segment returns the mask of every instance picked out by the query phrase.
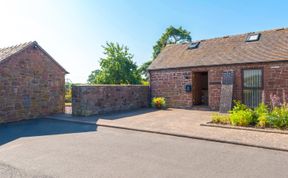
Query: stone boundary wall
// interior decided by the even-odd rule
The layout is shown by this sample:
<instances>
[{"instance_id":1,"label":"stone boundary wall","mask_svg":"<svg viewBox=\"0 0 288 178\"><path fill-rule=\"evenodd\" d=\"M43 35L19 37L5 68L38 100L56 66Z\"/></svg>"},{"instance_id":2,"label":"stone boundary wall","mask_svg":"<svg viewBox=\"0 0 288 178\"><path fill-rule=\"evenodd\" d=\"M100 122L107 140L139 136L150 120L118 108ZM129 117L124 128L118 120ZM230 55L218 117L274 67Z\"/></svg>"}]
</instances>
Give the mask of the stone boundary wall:
<instances>
[{"instance_id":1,"label":"stone boundary wall","mask_svg":"<svg viewBox=\"0 0 288 178\"><path fill-rule=\"evenodd\" d=\"M72 88L72 114L74 115L85 116L108 113L111 112L128 110L148 107L150 102L150 91L149 86L135 85L82 85L80 86L75 84Z\"/></svg>"}]
</instances>

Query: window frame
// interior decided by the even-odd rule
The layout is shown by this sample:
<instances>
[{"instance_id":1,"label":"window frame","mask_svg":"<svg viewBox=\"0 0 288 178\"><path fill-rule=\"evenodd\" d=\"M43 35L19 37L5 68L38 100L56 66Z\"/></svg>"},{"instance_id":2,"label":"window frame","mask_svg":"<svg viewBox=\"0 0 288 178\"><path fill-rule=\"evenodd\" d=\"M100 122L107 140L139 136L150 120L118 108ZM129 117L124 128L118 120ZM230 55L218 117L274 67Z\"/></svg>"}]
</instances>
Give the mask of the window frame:
<instances>
[{"instance_id":1,"label":"window frame","mask_svg":"<svg viewBox=\"0 0 288 178\"><path fill-rule=\"evenodd\" d=\"M198 48L198 47L200 44L200 42L191 42L190 44L189 42L188 49L194 49ZM193 44L194 44L194 46L190 46Z\"/></svg>"},{"instance_id":2,"label":"window frame","mask_svg":"<svg viewBox=\"0 0 288 178\"><path fill-rule=\"evenodd\" d=\"M244 90L259 90L263 91L264 89L264 68L262 67L257 67L253 68L245 68L241 69L241 87L242 93L241 91L242 98L241 96L242 100L242 101L245 105L244 100ZM261 70L261 87L245 87L244 84L244 71L246 70ZM261 101L263 99L261 95L261 99L260 97Z\"/></svg>"},{"instance_id":3,"label":"window frame","mask_svg":"<svg viewBox=\"0 0 288 178\"><path fill-rule=\"evenodd\" d=\"M251 33L253 34L248 34L246 38L245 42L252 42L259 41L261 36L261 33ZM257 39L251 40L250 39L251 36L255 36L253 35L257 35Z\"/></svg>"}]
</instances>

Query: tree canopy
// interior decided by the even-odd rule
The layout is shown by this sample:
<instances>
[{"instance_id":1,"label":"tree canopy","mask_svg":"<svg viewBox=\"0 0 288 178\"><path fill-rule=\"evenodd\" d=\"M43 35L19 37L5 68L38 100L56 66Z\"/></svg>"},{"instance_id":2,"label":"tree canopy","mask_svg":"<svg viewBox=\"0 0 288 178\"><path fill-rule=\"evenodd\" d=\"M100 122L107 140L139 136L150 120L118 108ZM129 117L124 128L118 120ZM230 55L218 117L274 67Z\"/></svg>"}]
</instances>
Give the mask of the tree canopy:
<instances>
[{"instance_id":1,"label":"tree canopy","mask_svg":"<svg viewBox=\"0 0 288 178\"><path fill-rule=\"evenodd\" d=\"M94 71L89 75L88 82L92 84L140 84L141 82L141 77L139 71L137 70L137 66L135 62L133 62L133 56L129 51L128 47L126 46L120 45L117 43L107 42L105 46L102 46L104 50L104 53L105 57L100 59L100 70L96 70Z\"/></svg>"},{"instance_id":2,"label":"tree canopy","mask_svg":"<svg viewBox=\"0 0 288 178\"><path fill-rule=\"evenodd\" d=\"M144 80L147 80L148 78L148 71L147 70L149 66L152 62L152 60L150 60L146 62L141 65L138 70L139 70L139 72L144 78Z\"/></svg>"},{"instance_id":3,"label":"tree canopy","mask_svg":"<svg viewBox=\"0 0 288 178\"><path fill-rule=\"evenodd\" d=\"M152 60L150 60L141 65L139 69L140 73L146 77L147 79L148 75L147 69L152 62L160 53L163 48L168 44L175 44L183 42L190 42L191 40L190 32L182 28L183 27L176 28L172 26L169 26L165 31L160 38L153 47Z\"/></svg>"},{"instance_id":4,"label":"tree canopy","mask_svg":"<svg viewBox=\"0 0 288 178\"><path fill-rule=\"evenodd\" d=\"M96 84L97 82L97 75L101 72L99 71L101 70L97 69L93 71L92 71L90 75L88 77L88 83L92 84Z\"/></svg>"},{"instance_id":5,"label":"tree canopy","mask_svg":"<svg viewBox=\"0 0 288 178\"><path fill-rule=\"evenodd\" d=\"M153 47L152 61L153 60L159 55L159 54L164 47L168 44L175 44L183 42L190 42L191 40L190 32L189 32L181 27L177 28L173 27L174 26L169 26L165 31L160 38Z\"/></svg>"}]
</instances>

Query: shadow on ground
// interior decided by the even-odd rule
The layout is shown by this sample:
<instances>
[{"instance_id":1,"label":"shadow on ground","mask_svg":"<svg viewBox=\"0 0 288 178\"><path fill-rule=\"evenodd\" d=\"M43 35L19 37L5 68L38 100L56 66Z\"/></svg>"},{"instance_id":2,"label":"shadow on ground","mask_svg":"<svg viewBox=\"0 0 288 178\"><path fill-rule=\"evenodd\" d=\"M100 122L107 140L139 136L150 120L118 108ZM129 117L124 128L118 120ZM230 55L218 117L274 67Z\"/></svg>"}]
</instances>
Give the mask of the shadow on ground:
<instances>
[{"instance_id":1,"label":"shadow on ground","mask_svg":"<svg viewBox=\"0 0 288 178\"><path fill-rule=\"evenodd\" d=\"M86 120L91 121L95 121L95 122L100 119L107 120L115 120L133 116L141 115L146 114L157 111L159 111L159 110L152 108L139 108L141 109L137 109L125 111L118 111L112 112L105 114L99 114L88 116L76 116L68 113L62 114L58 114L46 117L49 118L62 118L62 120L70 120L72 119L85 121ZM168 111L169 111L169 109L165 109Z\"/></svg>"},{"instance_id":2,"label":"shadow on ground","mask_svg":"<svg viewBox=\"0 0 288 178\"><path fill-rule=\"evenodd\" d=\"M134 116L145 114L157 111L159 111L153 108L141 108L143 109L138 109L126 111L121 111L108 114L102 114L98 115L99 119L112 120L120 119L122 118Z\"/></svg>"},{"instance_id":3,"label":"shadow on ground","mask_svg":"<svg viewBox=\"0 0 288 178\"><path fill-rule=\"evenodd\" d=\"M40 136L49 135L59 134L78 133L83 132L96 131L97 130L96 125L87 124L75 123L50 119L32 119L30 120L26 120L10 123L0 124L0 146L4 144L19 138L22 137Z\"/></svg>"}]
</instances>

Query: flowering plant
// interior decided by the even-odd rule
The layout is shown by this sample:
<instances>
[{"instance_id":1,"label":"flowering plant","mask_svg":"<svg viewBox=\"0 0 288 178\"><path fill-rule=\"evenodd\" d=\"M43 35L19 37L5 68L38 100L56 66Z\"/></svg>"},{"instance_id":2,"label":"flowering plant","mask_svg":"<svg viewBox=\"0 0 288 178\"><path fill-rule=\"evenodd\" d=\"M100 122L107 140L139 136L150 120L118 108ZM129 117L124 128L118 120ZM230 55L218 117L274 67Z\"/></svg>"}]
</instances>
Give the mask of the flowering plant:
<instances>
[{"instance_id":1,"label":"flowering plant","mask_svg":"<svg viewBox=\"0 0 288 178\"><path fill-rule=\"evenodd\" d=\"M164 97L154 97L152 100L152 106L157 108L160 109L165 107L166 106L166 102Z\"/></svg>"}]
</instances>

